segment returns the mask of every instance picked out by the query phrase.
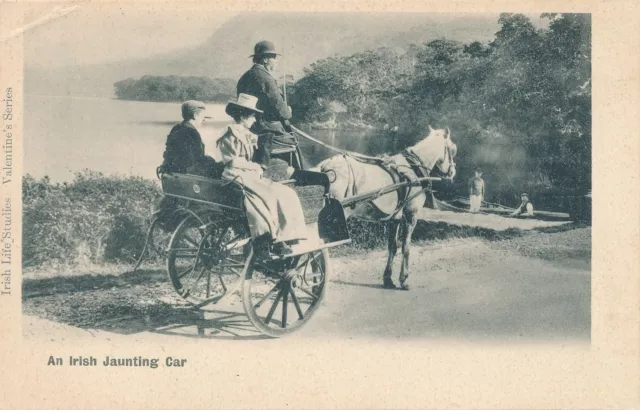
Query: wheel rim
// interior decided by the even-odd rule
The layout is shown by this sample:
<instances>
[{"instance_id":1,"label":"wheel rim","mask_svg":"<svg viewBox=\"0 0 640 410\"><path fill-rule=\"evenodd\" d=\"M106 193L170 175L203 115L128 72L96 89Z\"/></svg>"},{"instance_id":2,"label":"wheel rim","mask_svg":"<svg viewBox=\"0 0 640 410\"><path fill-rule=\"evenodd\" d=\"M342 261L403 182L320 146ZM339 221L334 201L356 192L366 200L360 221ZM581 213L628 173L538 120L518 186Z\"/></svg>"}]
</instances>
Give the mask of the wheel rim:
<instances>
[{"instance_id":1,"label":"wheel rim","mask_svg":"<svg viewBox=\"0 0 640 410\"><path fill-rule=\"evenodd\" d=\"M324 297L325 286L329 272L329 259L327 250L322 250L309 253L282 261L267 263L262 263L252 250L243 275L243 304L248 318L259 331L271 337L279 337L299 329L308 322L319 307Z\"/></svg>"},{"instance_id":2,"label":"wheel rim","mask_svg":"<svg viewBox=\"0 0 640 410\"><path fill-rule=\"evenodd\" d=\"M170 280L177 293L186 300L202 309L217 302L225 296L239 292L241 283L241 274L244 269L246 253L242 243L248 241L243 229L231 223L207 222L201 218L191 214L182 221L172 236L167 252L167 268Z\"/></svg>"},{"instance_id":3,"label":"wheel rim","mask_svg":"<svg viewBox=\"0 0 640 410\"><path fill-rule=\"evenodd\" d=\"M149 245L151 253L160 257L165 258L167 255L167 251L172 234L168 233L163 230L157 222L154 222L151 231L149 238Z\"/></svg>"}]
</instances>

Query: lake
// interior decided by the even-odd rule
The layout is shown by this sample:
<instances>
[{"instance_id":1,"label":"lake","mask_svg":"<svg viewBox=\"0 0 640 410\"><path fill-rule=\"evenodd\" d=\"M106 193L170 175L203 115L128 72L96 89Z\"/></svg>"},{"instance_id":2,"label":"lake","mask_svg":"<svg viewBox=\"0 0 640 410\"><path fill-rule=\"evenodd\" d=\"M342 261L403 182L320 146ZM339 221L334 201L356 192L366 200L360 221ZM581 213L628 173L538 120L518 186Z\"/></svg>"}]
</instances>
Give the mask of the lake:
<instances>
[{"instance_id":1,"label":"lake","mask_svg":"<svg viewBox=\"0 0 640 410\"><path fill-rule=\"evenodd\" d=\"M25 99L24 173L39 178L47 175L55 182L71 181L75 173L86 168L106 174L135 175L155 180L155 169L161 163L167 135L173 125L181 121L180 103L156 103L82 97L27 95ZM347 130L311 130L307 132L320 140L343 149L373 155L394 150L395 140L371 132ZM206 123L201 133L207 154L218 157L215 142L225 128L233 120L224 113L224 104L208 105L208 113L214 118ZM333 154L330 150L306 140L301 140L300 145L307 164L315 164Z\"/></svg>"}]
</instances>

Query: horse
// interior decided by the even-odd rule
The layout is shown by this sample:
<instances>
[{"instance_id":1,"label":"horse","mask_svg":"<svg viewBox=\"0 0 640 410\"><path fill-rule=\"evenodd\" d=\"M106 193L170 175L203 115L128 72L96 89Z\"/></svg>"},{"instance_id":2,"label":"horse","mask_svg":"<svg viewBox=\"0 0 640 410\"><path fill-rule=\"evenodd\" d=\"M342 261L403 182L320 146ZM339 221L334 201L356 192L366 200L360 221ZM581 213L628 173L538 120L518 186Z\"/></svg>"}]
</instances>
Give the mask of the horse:
<instances>
[{"instance_id":1,"label":"horse","mask_svg":"<svg viewBox=\"0 0 640 410\"><path fill-rule=\"evenodd\" d=\"M434 129L429 125L429 134L416 144L405 149L403 153L379 159L346 153L333 156L319 163L310 170L327 174L331 182L330 195L340 201L358 194L377 190L406 179L412 180L422 176L429 176L436 167L451 182L455 176L456 172L454 159L457 152L457 145L452 141L450 129ZM401 290L408 290L410 244L412 235L417 223L418 212L424 207L427 196L422 187L412 184L410 187L382 195L370 201L358 203L353 210L345 209L346 216L353 216L359 219L372 222L388 222L388 257L383 276L383 288L396 289L392 276L392 266L399 247L401 246L403 258L399 278Z\"/></svg>"}]
</instances>

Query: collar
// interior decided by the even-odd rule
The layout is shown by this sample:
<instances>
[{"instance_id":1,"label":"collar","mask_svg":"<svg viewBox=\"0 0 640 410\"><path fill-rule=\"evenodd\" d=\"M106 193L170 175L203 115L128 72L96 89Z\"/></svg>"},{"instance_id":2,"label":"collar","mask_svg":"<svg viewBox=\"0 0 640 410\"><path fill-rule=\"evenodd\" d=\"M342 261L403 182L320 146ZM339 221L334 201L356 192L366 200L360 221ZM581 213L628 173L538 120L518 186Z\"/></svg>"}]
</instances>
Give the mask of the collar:
<instances>
[{"instance_id":1,"label":"collar","mask_svg":"<svg viewBox=\"0 0 640 410\"><path fill-rule=\"evenodd\" d=\"M237 138L243 137L248 142L252 144L257 144L257 136L249 130L242 125L237 123L233 123L228 126L228 130Z\"/></svg>"},{"instance_id":2,"label":"collar","mask_svg":"<svg viewBox=\"0 0 640 410\"><path fill-rule=\"evenodd\" d=\"M181 125L183 125L185 127L190 128L196 130L197 130L196 127L187 120L184 120Z\"/></svg>"},{"instance_id":3,"label":"collar","mask_svg":"<svg viewBox=\"0 0 640 410\"><path fill-rule=\"evenodd\" d=\"M422 161L415 152L414 153L410 146L403 151L403 155L411 167L418 177L429 176L431 172L431 169L425 166Z\"/></svg>"},{"instance_id":4,"label":"collar","mask_svg":"<svg viewBox=\"0 0 640 410\"><path fill-rule=\"evenodd\" d=\"M263 65L256 63L254 63L253 68L254 69L261 70L268 74L269 75L273 77L272 73L267 70Z\"/></svg>"}]
</instances>

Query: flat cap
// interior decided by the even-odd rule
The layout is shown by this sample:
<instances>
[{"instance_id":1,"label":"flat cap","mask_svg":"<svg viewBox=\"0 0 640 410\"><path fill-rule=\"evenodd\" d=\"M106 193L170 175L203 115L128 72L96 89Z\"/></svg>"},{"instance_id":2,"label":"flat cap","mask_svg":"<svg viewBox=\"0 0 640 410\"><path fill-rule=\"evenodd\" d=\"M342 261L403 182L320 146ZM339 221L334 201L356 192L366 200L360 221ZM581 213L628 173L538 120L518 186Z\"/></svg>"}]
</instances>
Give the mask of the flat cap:
<instances>
[{"instance_id":1,"label":"flat cap","mask_svg":"<svg viewBox=\"0 0 640 410\"><path fill-rule=\"evenodd\" d=\"M182 113L183 117L194 114L202 110L205 110L206 108L205 104L203 102L195 100L188 100L190 101L185 101L182 105Z\"/></svg>"}]
</instances>

